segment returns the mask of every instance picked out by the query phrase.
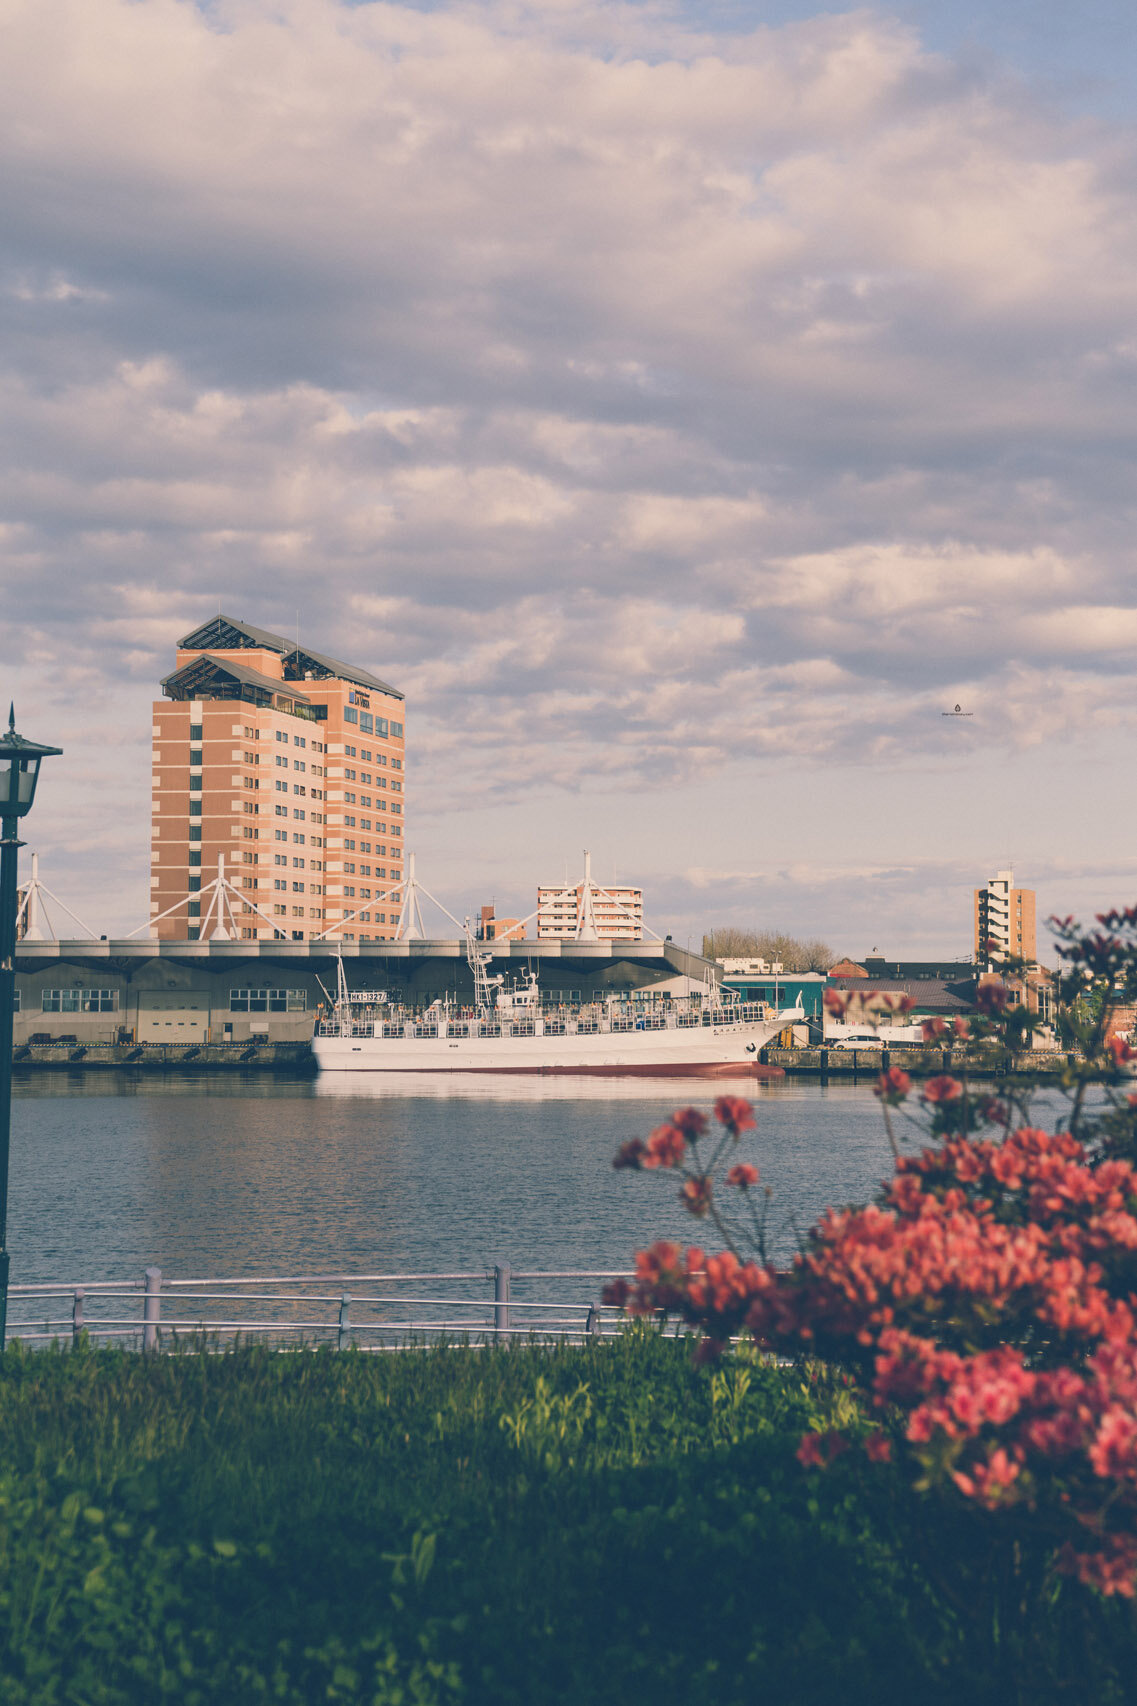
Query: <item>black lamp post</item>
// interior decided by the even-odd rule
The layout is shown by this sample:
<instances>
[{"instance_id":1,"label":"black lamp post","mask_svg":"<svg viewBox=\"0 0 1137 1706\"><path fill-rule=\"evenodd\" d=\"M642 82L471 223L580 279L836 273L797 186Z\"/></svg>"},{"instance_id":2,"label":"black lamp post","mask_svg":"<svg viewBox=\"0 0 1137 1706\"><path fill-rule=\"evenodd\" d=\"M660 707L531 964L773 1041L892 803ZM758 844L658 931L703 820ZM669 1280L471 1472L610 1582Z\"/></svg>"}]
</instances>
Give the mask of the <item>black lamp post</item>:
<instances>
[{"instance_id":1,"label":"black lamp post","mask_svg":"<svg viewBox=\"0 0 1137 1706\"><path fill-rule=\"evenodd\" d=\"M8 730L0 740L0 948L0 1352L5 1346L9 1275L9 1258L6 1242L15 979L15 959L17 911L18 822L32 807L42 758L60 754L62 749L30 742L16 732L12 706Z\"/></svg>"}]
</instances>

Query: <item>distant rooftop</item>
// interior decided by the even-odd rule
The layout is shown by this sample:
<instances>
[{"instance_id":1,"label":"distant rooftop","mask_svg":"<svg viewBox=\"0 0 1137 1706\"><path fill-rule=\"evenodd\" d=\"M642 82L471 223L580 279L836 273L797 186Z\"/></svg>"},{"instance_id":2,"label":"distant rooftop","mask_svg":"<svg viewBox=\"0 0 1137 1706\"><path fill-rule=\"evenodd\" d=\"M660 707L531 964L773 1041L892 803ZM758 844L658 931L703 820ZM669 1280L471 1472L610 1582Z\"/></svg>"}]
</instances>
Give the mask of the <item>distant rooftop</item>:
<instances>
[{"instance_id":1,"label":"distant rooftop","mask_svg":"<svg viewBox=\"0 0 1137 1706\"><path fill-rule=\"evenodd\" d=\"M976 976L976 968L970 956L957 959L948 959L911 961L888 958L875 954L864 958L862 962L866 976L875 977L887 975L919 980L940 980L955 981L971 979Z\"/></svg>"},{"instance_id":2,"label":"distant rooftop","mask_svg":"<svg viewBox=\"0 0 1137 1706\"><path fill-rule=\"evenodd\" d=\"M892 975L848 976L829 977L831 988L867 996L875 993L908 994L917 1009L946 1013L960 1013L974 1009L976 980L967 974L968 968L961 967L964 976L948 980L937 978L916 978Z\"/></svg>"},{"instance_id":3,"label":"distant rooftop","mask_svg":"<svg viewBox=\"0 0 1137 1706\"><path fill-rule=\"evenodd\" d=\"M405 697L402 692L366 671L324 654L299 646L296 642L250 624L220 614L177 641L179 649L209 652L260 649L276 652L283 660L284 678L289 681L303 680L309 675L315 678L337 677L400 699Z\"/></svg>"}]
</instances>

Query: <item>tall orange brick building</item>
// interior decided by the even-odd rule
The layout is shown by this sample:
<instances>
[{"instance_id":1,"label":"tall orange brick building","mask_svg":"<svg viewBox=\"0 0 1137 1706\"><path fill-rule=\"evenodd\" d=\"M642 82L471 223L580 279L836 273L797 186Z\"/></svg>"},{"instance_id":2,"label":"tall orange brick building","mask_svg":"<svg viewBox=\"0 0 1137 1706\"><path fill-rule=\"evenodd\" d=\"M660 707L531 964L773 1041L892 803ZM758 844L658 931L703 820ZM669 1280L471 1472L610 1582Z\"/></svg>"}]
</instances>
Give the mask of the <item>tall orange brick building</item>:
<instances>
[{"instance_id":1,"label":"tall orange brick building","mask_svg":"<svg viewBox=\"0 0 1137 1706\"><path fill-rule=\"evenodd\" d=\"M372 674L220 614L178 641L175 670L161 682L164 696L153 707L153 802L150 912L158 938L198 939L202 909L200 896L224 857L224 872L243 894L236 914L241 938L305 940L331 930L345 940L382 940L394 937L399 901L378 897L403 875L406 791L404 695ZM166 919L159 916L188 895L188 902Z\"/></svg>"}]
</instances>

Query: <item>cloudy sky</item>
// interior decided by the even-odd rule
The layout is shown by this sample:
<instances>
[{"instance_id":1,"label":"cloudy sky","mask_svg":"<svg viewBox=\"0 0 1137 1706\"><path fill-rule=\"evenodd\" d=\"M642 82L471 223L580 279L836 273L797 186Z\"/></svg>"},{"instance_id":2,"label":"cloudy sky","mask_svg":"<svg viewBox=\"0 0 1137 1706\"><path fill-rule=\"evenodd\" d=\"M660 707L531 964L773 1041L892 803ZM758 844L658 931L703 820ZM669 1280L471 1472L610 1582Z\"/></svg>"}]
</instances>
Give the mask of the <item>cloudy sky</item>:
<instances>
[{"instance_id":1,"label":"cloudy sky","mask_svg":"<svg viewBox=\"0 0 1137 1706\"><path fill-rule=\"evenodd\" d=\"M682 939L725 921L817 933L850 952L967 954L971 887L1010 860L1045 914L1137 899L1133 429L1137 367L1137 170L1133 6L1004 0L820 13L800 0L698 6L509 0L422 7L327 0L0 0L0 208L2 679L26 733L61 744L30 826L48 881L99 931L141 923L148 903L149 706L177 635L219 608L374 668L408 693L411 840L427 883L457 912L494 897L500 911L531 910L537 881L560 880L590 846L599 877L642 882L652 922Z\"/></svg>"}]
</instances>

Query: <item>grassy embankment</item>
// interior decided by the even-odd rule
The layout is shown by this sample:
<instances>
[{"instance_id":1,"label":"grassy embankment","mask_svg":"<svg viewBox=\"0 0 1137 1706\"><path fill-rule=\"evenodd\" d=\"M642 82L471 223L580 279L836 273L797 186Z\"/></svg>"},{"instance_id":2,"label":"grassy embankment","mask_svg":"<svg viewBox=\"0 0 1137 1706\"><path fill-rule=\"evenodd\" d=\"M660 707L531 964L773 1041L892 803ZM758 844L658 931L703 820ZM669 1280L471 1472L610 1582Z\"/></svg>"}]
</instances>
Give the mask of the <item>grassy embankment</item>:
<instances>
[{"instance_id":1,"label":"grassy embankment","mask_svg":"<svg viewBox=\"0 0 1137 1706\"><path fill-rule=\"evenodd\" d=\"M132 1701L446 1703L714 1706L910 1701L930 1706L1021 1698L1123 1701L1135 1666L1132 1611L1064 1585L1038 1625L1015 1637L982 1613L993 1549L974 1513L930 1515L892 1473L851 1452L822 1476L804 1473L793 1456L799 1437L850 1399L800 1372L744 1363L697 1371L686 1349L642 1331L587 1349L273 1355L264 1351L148 1358L110 1352L5 1356L0 1372L0 1702L103 1706Z\"/></svg>"}]
</instances>

